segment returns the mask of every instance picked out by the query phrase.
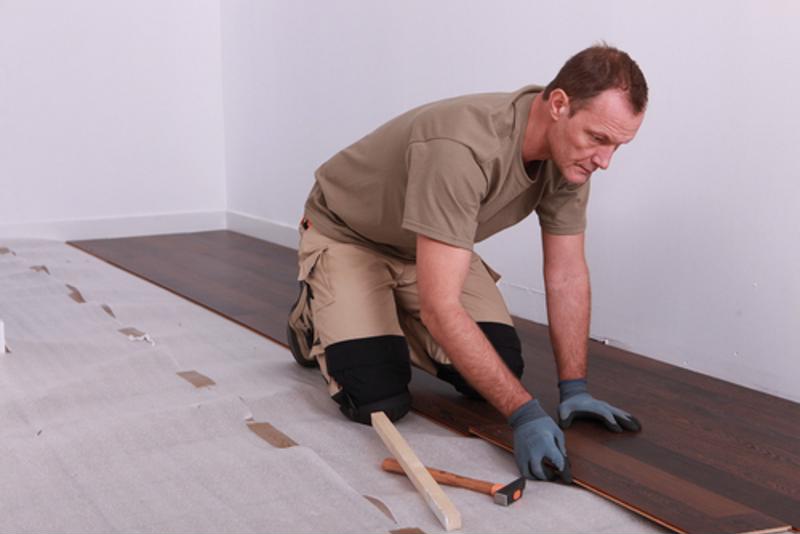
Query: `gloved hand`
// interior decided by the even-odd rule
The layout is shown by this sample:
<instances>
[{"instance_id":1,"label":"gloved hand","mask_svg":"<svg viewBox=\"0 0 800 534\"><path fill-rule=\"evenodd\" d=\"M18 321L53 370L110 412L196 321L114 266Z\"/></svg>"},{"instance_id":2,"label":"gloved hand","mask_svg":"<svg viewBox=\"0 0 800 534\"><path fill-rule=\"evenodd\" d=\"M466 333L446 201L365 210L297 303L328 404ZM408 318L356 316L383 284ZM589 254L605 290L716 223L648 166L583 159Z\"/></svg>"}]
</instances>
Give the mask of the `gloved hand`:
<instances>
[{"instance_id":1,"label":"gloved hand","mask_svg":"<svg viewBox=\"0 0 800 534\"><path fill-rule=\"evenodd\" d=\"M576 380L567 380L559 382L560 398L560 404L558 409L559 421L559 426L564 429L569 428L574 419L593 419L602 421L609 430L616 432L621 432L625 430L637 432L641 430L641 424L634 416L603 401L597 400L588 393L586 379L578 379Z\"/></svg>"},{"instance_id":2,"label":"gloved hand","mask_svg":"<svg viewBox=\"0 0 800 534\"><path fill-rule=\"evenodd\" d=\"M553 480L558 474L567 484L572 482L566 451L563 433L551 418L544 411L537 400L533 399L516 410L509 419L509 423L512 427L514 432L514 456L521 474L527 478L545 480Z\"/></svg>"}]
</instances>

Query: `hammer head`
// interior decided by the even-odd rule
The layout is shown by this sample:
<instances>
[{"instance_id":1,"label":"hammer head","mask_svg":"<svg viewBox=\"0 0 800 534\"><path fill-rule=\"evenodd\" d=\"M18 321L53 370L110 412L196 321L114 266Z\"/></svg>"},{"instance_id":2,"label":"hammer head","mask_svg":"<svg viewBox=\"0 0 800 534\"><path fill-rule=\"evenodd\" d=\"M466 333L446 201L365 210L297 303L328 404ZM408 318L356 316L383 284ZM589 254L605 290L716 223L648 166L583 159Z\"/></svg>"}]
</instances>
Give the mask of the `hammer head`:
<instances>
[{"instance_id":1,"label":"hammer head","mask_svg":"<svg viewBox=\"0 0 800 534\"><path fill-rule=\"evenodd\" d=\"M526 482L525 478L521 477L497 490L494 494L495 503L503 506L507 506L521 498L525 488Z\"/></svg>"}]
</instances>

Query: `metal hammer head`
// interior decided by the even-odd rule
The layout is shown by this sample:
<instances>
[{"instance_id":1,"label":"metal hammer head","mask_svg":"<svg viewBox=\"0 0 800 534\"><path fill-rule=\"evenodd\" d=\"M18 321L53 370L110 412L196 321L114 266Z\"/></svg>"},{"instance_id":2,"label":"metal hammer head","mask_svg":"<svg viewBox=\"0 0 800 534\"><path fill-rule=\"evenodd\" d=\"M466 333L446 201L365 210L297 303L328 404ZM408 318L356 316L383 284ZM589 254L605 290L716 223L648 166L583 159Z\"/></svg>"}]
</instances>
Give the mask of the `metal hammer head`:
<instances>
[{"instance_id":1,"label":"metal hammer head","mask_svg":"<svg viewBox=\"0 0 800 534\"><path fill-rule=\"evenodd\" d=\"M507 506L521 498L525 488L526 482L525 478L521 477L504 486L497 489L493 494L495 503L503 506Z\"/></svg>"}]
</instances>

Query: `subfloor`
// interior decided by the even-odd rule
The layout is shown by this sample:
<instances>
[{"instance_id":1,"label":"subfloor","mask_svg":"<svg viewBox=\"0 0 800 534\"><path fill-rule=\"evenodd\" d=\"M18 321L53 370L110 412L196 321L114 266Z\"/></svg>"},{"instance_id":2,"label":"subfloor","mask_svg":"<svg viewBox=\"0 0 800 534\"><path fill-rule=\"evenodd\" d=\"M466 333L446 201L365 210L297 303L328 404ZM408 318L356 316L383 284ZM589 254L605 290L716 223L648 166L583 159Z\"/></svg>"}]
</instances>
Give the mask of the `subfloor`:
<instances>
[{"instance_id":1,"label":"subfloor","mask_svg":"<svg viewBox=\"0 0 800 534\"><path fill-rule=\"evenodd\" d=\"M595 424L582 422L565 431L575 483L610 499L677 532L767 533L784 531L800 522L800 451L796 437L800 434L800 404L795 403L592 341L589 350L592 391L613 404L633 411L645 424L641 433L612 434ZM81 241L72 245L188 299L279 343L285 339L286 313L297 297L296 251L229 231L208 232ZM463 435L481 437L509 451L513 446L511 432L503 417L486 403L471 401L454 392L453 388L424 372L415 370L410 386L414 410ZM547 327L517 317L514 324L520 336L526 368L522 381L552 413L557 405L556 374Z\"/></svg>"},{"instance_id":2,"label":"subfloor","mask_svg":"<svg viewBox=\"0 0 800 534\"><path fill-rule=\"evenodd\" d=\"M381 471L379 464L388 453L372 429L346 421L331 401L317 372L298 367L284 348L213 313L64 244L50 241L4 240L0 243L0 318L5 324L7 353L0 356L0 532L387 532L410 527L436 533L443 529L406 478ZM549 483L529 483L524 498L507 509L496 505L487 496L460 489L444 489L462 513L465 532L664 532L661 528L585 490ZM496 481L510 481L518 475L511 455L481 440L457 435L412 413L397 426L425 463L461 474ZM299 445L282 448L274 446L251 430L267 422Z\"/></svg>"}]
</instances>

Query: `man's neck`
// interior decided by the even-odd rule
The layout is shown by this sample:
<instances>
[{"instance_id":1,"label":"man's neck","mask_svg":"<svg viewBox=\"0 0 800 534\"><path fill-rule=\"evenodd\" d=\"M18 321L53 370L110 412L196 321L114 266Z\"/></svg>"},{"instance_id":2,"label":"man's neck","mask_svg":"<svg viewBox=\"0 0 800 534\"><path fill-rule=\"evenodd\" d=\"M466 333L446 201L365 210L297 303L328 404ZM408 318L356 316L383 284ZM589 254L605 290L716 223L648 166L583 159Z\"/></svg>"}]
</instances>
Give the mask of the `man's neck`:
<instances>
[{"instance_id":1,"label":"man's neck","mask_svg":"<svg viewBox=\"0 0 800 534\"><path fill-rule=\"evenodd\" d=\"M522 152L523 162L542 160L550 159L550 151L547 139L547 131L551 121L550 117L548 113L547 104L543 99L541 93L538 93L531 104L522 146Z\"/></svg>"}]
</instances>

